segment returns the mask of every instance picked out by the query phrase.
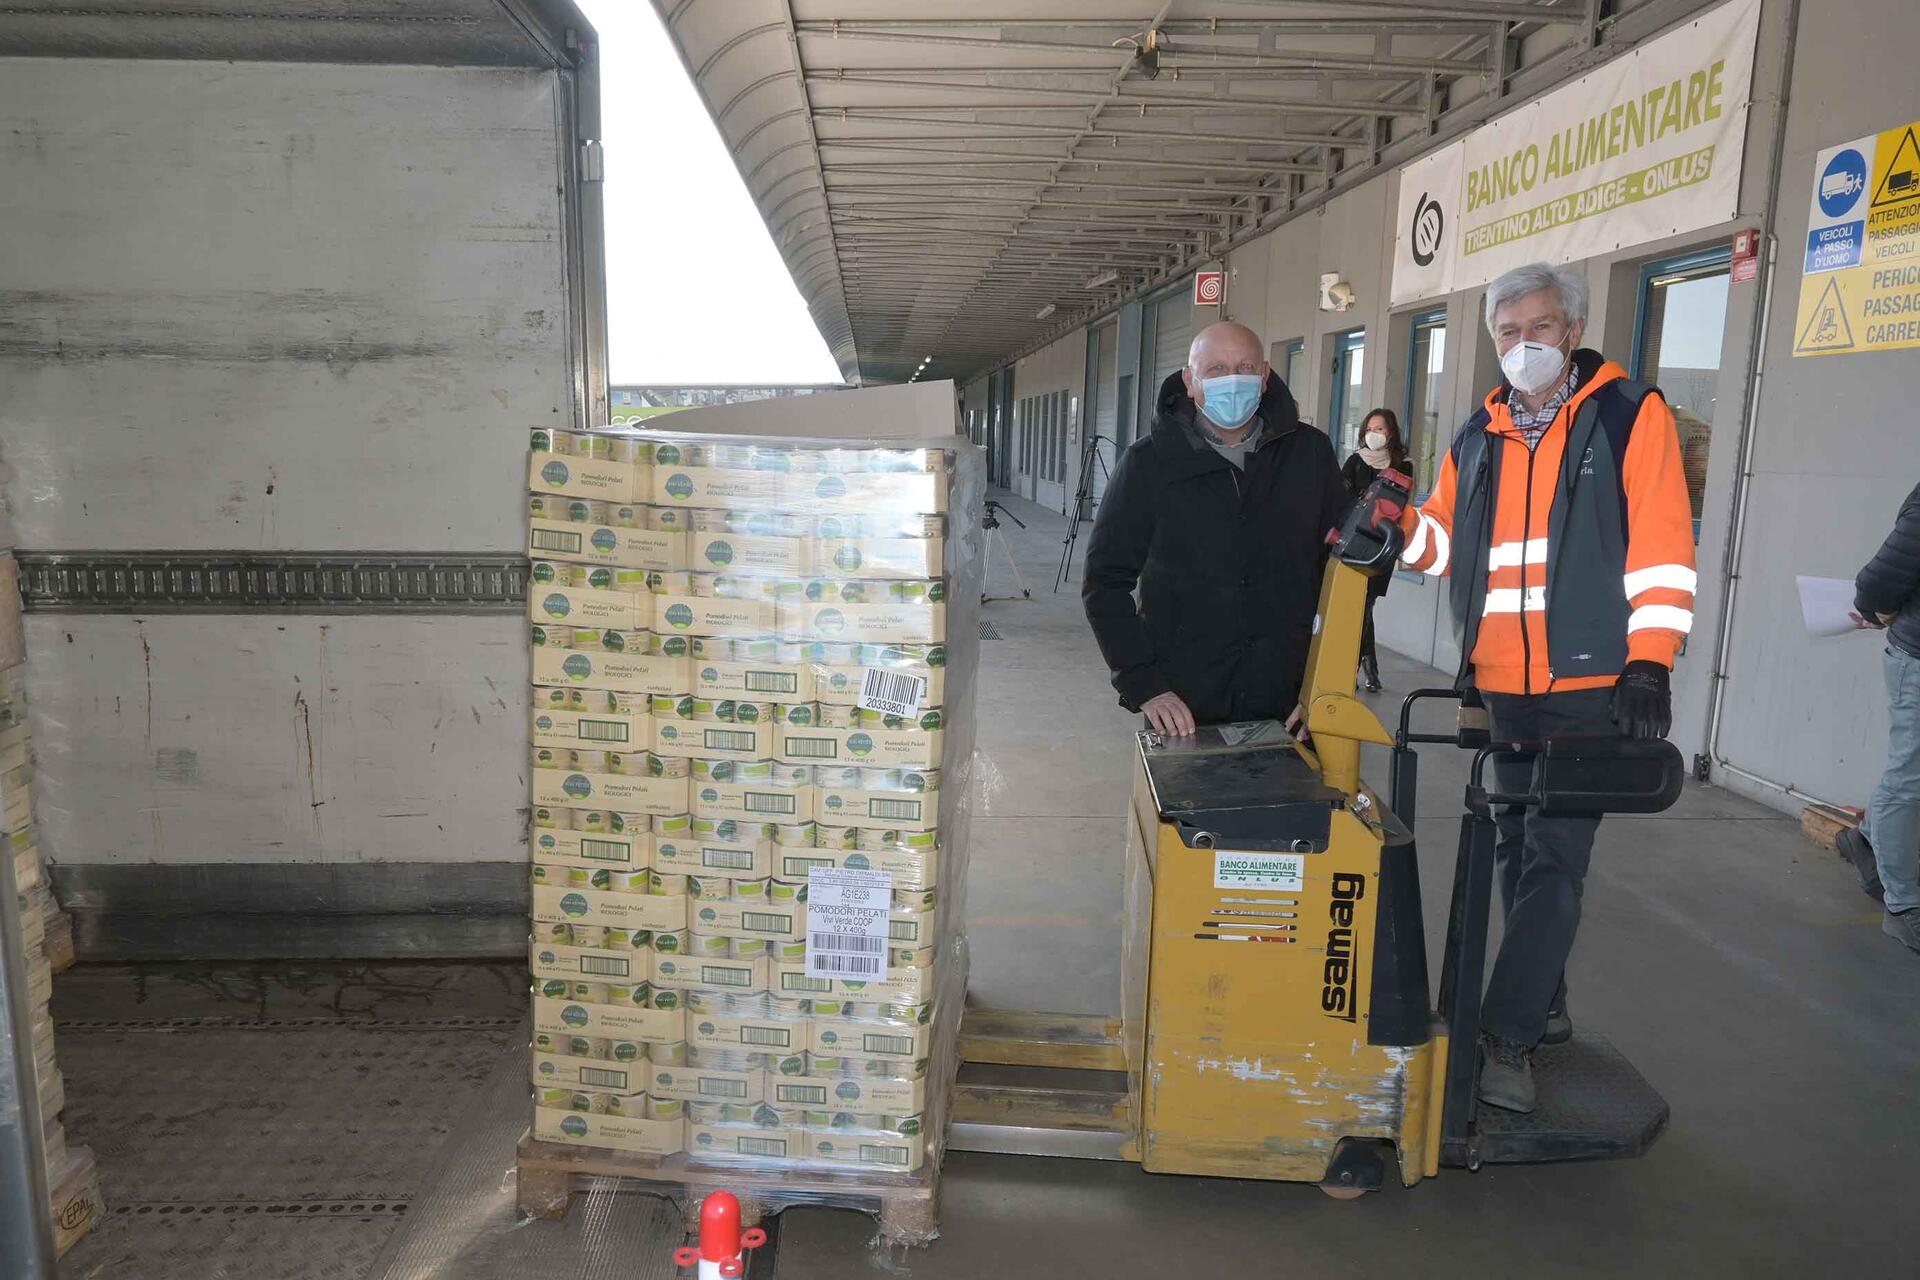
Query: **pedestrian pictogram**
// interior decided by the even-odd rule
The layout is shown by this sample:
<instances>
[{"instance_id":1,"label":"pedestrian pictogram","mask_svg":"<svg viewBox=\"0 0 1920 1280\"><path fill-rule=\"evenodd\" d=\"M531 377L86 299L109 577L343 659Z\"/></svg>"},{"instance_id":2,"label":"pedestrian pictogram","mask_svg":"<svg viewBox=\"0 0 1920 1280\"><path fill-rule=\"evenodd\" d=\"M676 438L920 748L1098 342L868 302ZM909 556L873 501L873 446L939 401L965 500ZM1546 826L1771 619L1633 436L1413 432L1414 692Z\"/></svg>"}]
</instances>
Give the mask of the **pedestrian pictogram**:
<instances>
[{"instance_id":1,"label":"pedestrian pictogram","mask_svg":"<svg viewBox=\"0 0 1920 1280\"><path fill-rule=\"evenodd\" d=\"M1920 198L1920 141L1917 141L1913 126L1909 125L1886 163L1886 168L1878 173L1870 207L1877 209Z\"/></svg>"},{"instance_id":2,"label":"pedestrian pictogram","mask_svg":"<svg viewBox=\"0 0 1920 1280\"><path fill-rule=\"evenodd\" d=\"M1838 280L1830 277L1803 326L1795 347L1795 353L1820 353L1850 350L1856 343L1847 318Z\"/></svg>"}]
</instances>

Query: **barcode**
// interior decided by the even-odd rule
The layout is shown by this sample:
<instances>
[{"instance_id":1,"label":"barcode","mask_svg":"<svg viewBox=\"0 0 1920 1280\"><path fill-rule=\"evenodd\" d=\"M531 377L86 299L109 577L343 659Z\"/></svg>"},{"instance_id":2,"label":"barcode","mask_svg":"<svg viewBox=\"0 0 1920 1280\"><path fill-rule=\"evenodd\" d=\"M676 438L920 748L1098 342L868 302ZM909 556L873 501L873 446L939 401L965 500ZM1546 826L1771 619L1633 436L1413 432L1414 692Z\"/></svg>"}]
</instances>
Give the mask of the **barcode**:
<instances>
[{"instance_id":1,"label":"barcode","mask_svg":"<svg viewBox=\"0 0 1920 1280\"><path fill-rule=\"evenodd\" d=\"M698 1091L702 1096L730 1098L744 1098L748 1092L746 1080L701 1077L698 1082Z\"/></svg>"},{"instance_id":2,"label":"barcode","mask_svg":"<svg viewBox=\"0 0 1920 1280\"><path fill-rule=\"evenodd\" d=\"M921 677L890 672L871 667L865 672L858 703L861 708L880 711L899 716L911 716L917 713L925 685Z\"/></svg>"},{"instance_id":3,"label":"barcode","mask_svg":"<svg viewBox=\"0 0 1920 1280\"><path fill-rule=\"evenodd\" d=\"M571 531L535 529L531 531L530 548L537 551L553 551L567 553L579 553L582 543L581 535Z\"/></svg>"},{"instance_id":4,"label":"barcode","mask_svg":"<svg viewBox=\"0 0 1920 1280\"><path fill-rule=\"evenodd\" d=\"M750 986L752 975L751 970L724 966L702 966L701 975L703 983L715 986Z\"/></svg>"},{"instance_id":5,"label":"barcode","mask_svg":"<svg viewBox=\"0 0 1920 1280\"><path fill-rule=\"evenodd\" d=\"M867 1033L862 1036L863 1052L874 1054L909 1055L914 1052L914 1038L910 1036L903 1036L878 1033Z\"/></svg>"},{"instance_id":6,"label":"barcode","mask_svg":"<svg viewBox=\"0 0 1920 1280\"><path fill-rule=\"evenodd\" d=\"M754 1138L738 1137L736 1147L736 1153L746 1155L783 1157L787 1155L788 1142L782 1139Z\"/></svg>"},{"instance_id":7,"label":"barcode","mask_svg":"<svg viewBox=\"0 0 1920 1280\"><path fill-rule=\"evenodd\" d=\"M771 671L750 671L744 674L743 683L745 690L752 692L793 693L798 691L797 677L790 673Z\"/></svg>"},{"instance_id":8,"label":"barcode","mask_svg":"<svg viewBox=\"0 0 1920 1280\"><path fill-rule=\"evenodd\" d=\"M894 941L917 941L920 935L918 920L889 921L889 938Z\"/></svg>"},{"instance_id":9,"label":"barcode","mask_svg":"<svg viewBox=\"0 0 1920 1280\"><path fill-rule=\"evenodd\" d=\"M786 1028L745 1026L740 1029L740 1042L744 1044L765 1046L788 1047L791 1042L791 1033Z\"/></svg>"},{"instance_id":10,"label":"barcode","mask_svg":"<svg viewBox=\"0 0 1920 1280\"><path fill-rule=\"evenodd\" d=\"M785 933L793 928L793 919L791 915L759 912L742 912L742 929L754 932L768 932Z\"/></svg>"},{"instance_id":11,"label":"barcode","mask_svg":"<svg viewBox=\"0 0 1920 1280\"><path fill-rule=\"evenodd\" d=\"M782 990L819 993L832 991L833 982L829 979L809 977L801 973L782 973Z\"/></svg>"},{"instance_id":12,"label":"barcode","mask_svg":"<svg viewBox=\"0 0 1920 1280\"><path fill-rule=\"evenodd\" d=\"M785 755L792 757L826 759L832 759L837 757L838 740L832 738L805 738L789 735L785 740Z\"/></svg>"},{"instance_id":13,"label":"barcode","mask_svg":"<svg viewBox=\"0 0 1920 1280\"><path fill-rule=\"evenodd\" d=\"M631 846L630 842L602 840L582 836L580 843L581 857L605 861L626 863L631 861Z\"/></svg>"},{"instance_id":14,"label":"barcode","mask_svg":"<svg viewBox=\"0 0 1920 1280\"><path fill-rule=\"evenodd\" d=\"M784 1103L807 1104L825 1104L828 1100L827 1087L780 1084L776 1086L777 1100Z\"/></svg>"},{"instance_id":15,"label":"barcode","mask_svg":"<svg viewBox=\"0 0 1920 1280\"><path fill-rule=\"evenodd\" d=\"M920 821L922 812L922 802L915 800L884 799L875 797L869 800L869 817L878 819Z\"/></svg>"},{"instance_id":16,"label":"barcode","mask_svg":"<svg viewBox=\"0 0 1920 1280\"><path fill-rule=\"evenodd\" d=\"M811 945L815 950L833 952L885 954L888 940L858 935L849 935L830 933L812 933Z\"/></svg>"},{"instance_id":17,"label":"barcode","mask_svg":"<svg viewBox=\"0 0 1920 1280\"><path fill-rule=\"evenodd\" d=\"M811 958L812 967L833 973L861 977L880 977L884 972L884 957L844 954L816 951Z\"/></svg>"},{"instance_id":18,"label":"barcode","mask_svg":"<svg viewBox=\"0 0 1920 1280\"><path fill-rule=\"evenodd\" d=\"M754 857L752 851L720 847L702 847L702 865L711 868L734 870L752 870Z\"/></svg>"},{"instance_id":19,"label":"barcode","mask_svg":"<svg viewBox=\"0 0 1920 1280\"><path fill-rule=\"evenodd\" d=\"M581 1085L600 1086L623 1091L627 1086L629 1075L627 1071L585 1066L580 1066L577 1071Z\"/></svg>"},{"instance_id":20,"label":"barcode","mask_svg":"<svg viewBox=\"0 0 1920 1280\"><path fill-rule=\"evenodd\" d=\"M783 875L789 879L805 879L809 869L817 866L830 868L834 865L832 859L790 855L783 859Z\"/></svg>"},{"instance_id":21,"label":"barcode","mask_svg":"<svg viewBox=\"0 0 1920 1280\"><path fill-rule=\"evenodd\" d=\"M585 741L606 742L630 742L630 725L622 721L592 721L583 719L578 722L578 738Z\"/></svg>"},{"instance_id":22,"label":"barcode","mask_svg":"<svg viewBox=\"0 0 1920 1280\"><path fill-rule=\"evenodd\" d=\"M747 812L758 813L793 814L797 809L797 798L791 795L785 795L761 793L747 793L743 800L743 807Z\"/></svg>"},{"instance_id":23,"label":"barcode","mask_svg":"<svg viewBox=\"0 0 1920 1280\"><path fill-rule=\"evenodd\" d=\"M860 1161L866 1163L890 1164L904 1166L909 1163L909 1152L907 1148L863 1143L860 1147Z\"/></svg>"},{"instance_id":24,"label":"barcode","mask_svg":"<svg viewBox=\"0 0 1920 1280\"><path fill-rule=\"evenodd\" d=\"M585 975L626 977L630 972L630 962L626 957L617 955L603 956L582 955L580 959L579 971Z\"/></svg>"},{"instance_id":25,"label":"barcode","mask_svg":"<svg viewBox=\"0 0 1920 1280\"><path fill-rule=\"evenodd\" d=\"M752 751L756 749L756 736L752 731L732 730L721 730L708 728L704 732L703 737L705 749L731 751Z\"/></svg>"}]
</instances>

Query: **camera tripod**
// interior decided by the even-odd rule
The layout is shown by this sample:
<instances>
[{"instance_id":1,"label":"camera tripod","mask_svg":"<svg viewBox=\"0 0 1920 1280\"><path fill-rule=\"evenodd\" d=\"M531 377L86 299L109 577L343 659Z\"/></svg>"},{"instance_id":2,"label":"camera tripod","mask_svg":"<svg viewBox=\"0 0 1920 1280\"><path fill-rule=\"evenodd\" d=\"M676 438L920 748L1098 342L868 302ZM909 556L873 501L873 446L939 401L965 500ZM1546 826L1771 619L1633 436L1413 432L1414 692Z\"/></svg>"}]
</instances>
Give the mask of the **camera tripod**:
<instances>
[{"instance_id":1,"label":"camera tripod","mask_svg":"<svg viewBox=\"0 0 1920 1280\"><path fill-rule=\"evenodd\" d=\"M1063 554L1054 589L1056 594L1069 574L1073 551L1082 522L1090 513L1094 472L1096 465L1101 476L1111 480L1104 458L1098 448L1098 442L1107 438L1097 433L1090 433L1084 443L1080 461L1080 480L1075 496L1068 529L1063 546Z\"/></svg>"},{"instance_id":2,"label":"camera tripod","mask_svg":"<svg viewBox=\"0 0 1920 1280\"><path fill-rule=\"evenodd\" d=\"M1006 541L1000 530L999 516L1003 515L1022 529L1027 528L1023 521L995 501L988 499L985 504L982 525L987 538L986 556L990 570L993 547L997 543L1013 577L1014 583L1023 599L1031 599L1030 590L1026 587ZM983 605L997 599L1012 600L1014 596L995 597L987 593L983 575L983 589L981 599Z\"/></svg>"}]
</instances>

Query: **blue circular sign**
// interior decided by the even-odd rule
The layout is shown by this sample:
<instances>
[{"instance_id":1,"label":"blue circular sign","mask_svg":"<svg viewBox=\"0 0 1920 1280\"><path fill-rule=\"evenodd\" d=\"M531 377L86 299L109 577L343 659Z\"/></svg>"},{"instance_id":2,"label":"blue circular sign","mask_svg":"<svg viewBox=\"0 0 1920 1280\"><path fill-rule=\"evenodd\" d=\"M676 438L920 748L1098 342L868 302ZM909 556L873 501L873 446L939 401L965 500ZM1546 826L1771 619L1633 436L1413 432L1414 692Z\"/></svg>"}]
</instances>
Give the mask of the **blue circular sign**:
<instances>
[{"instance_id":1,"label":"blue circular sign","mask_svg":"<svg viewBox=\"0 0 1920 1280\"><path fill-rule=\"evenodd\" d=\"M1850 211L1857 202L1866 185L1866 163L1860 152L1853 148L1845 148L1836 153L1828 163L1819 182L1817 197L1822 213L1829 218L1838 218Z\"/></svg>"}]
</instances>

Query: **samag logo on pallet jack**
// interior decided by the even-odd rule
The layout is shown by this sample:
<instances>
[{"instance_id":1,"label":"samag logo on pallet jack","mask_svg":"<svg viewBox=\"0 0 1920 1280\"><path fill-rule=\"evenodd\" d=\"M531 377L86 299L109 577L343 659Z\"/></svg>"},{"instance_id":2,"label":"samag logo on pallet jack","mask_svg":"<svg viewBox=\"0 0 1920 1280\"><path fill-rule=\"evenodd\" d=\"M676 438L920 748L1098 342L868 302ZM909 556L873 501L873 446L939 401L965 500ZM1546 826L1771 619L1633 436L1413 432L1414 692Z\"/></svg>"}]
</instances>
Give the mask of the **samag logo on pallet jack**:
<instances>
[{"instance_id":1,"label":"samag logo on pallet jack","mask_svg":"<svg viewBox=\"0 0 1920 1280\"><path fill-rule=\"evenodd\" d=\"M1354 937L1353 924L1356 906L1364 897L1366 889L1365 876L1349 873L1336 873L1331 879L1330 926L1326 940L1321 1005L1326 1014L1351 1023L1357 1016L1357 967L1354 962Z\"/></svg>"}]
</instances>

